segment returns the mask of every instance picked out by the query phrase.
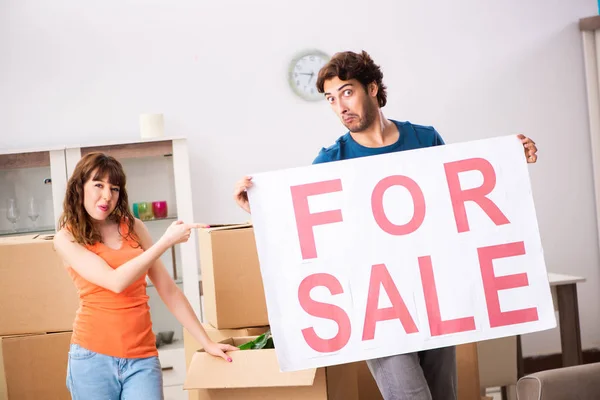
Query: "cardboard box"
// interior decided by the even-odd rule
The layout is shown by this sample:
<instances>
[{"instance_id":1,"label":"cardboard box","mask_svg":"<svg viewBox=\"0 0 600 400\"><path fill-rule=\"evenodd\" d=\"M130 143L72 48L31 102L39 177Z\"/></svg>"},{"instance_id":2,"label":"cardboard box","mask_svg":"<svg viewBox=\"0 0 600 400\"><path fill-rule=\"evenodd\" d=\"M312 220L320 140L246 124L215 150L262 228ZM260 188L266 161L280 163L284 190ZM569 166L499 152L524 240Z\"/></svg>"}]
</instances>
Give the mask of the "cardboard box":
<instances>
[{"instance_id":1,"label":"cardboard box","mask_svg":"<svg viewBox=\"0 0 600 400\"><path fill-rule=\"evenodd\" d=\"M221 359L200 351L193 354L183 389L202 389L200 399L205 400L282 400L358 400L358 388L356 376L356 363L291 372L280 372L275 350L271 349L230 352L233 363L228 363ZM238 346L257 336L226 339L222 342Z\"/></svg>"},{"instance_id":2,"label":"cardboard box","mask_svg":"<svg viewBox=\"0 0 600 400\"><path fill-rule=\"evenodd\" d=\"M357 363L357 380L360 400L383 400L383 397L380 392L376 382L367 365L366 361L362 361Z\"/></svg>"},{"instance_id":3,"label":"cardboard box","mask_svg":"<svg viewBox=\"0 0 600 400\"><path fill-rule=\"evenodd\" d=\"M198 231L200 251L200 260L204 301L205 320L217 328L222 329L252 327L269 325L263 285L255 242L253 229L250 224L243 225L228 225L216 226Z\"/></svg>"},{"instance_id":4,"label":"cardboard box","mask_svg":"<svg viewBox=\"0 0 600 400\"><path fill-rule=\"evenodd\" d=\"M70 400L71 396L66 387L66 380L69 346L72 332L31 335L20 336L0 337L0 400Z\"/></svg>"},{"instance_id":5,"label":"cardboard box","mask_svg":"<svg viewBox=\"0 0 600 400\"><path fill-rule=\"evenodd\" d=\"M79 304L77 291L64 266L53 247L52 236L39 236L30 235L0 238L0 336L24 334L69 331L73 330L73 323Z\"/></svg>"},{"instance_id":6,"label":"cardboard box","mask_svg":"<svg viewBox=\"0 0 600 400\"><path fill-rule=\"evenodd\" d=\"M458 398L461 400L481 400L481 395L478 360L477 343L468 343L456 346L456 354L457 372L458 388L457 386Z\"/></svg>"}]
</instances>

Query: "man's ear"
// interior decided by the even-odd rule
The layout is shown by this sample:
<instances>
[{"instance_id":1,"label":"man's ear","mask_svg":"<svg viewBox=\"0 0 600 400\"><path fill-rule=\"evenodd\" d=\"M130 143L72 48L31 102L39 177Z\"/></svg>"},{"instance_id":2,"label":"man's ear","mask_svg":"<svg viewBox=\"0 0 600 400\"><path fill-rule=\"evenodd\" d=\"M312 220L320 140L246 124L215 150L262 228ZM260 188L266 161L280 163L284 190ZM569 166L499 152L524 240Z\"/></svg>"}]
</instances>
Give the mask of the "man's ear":
<instances>
[{"instance_id":1,"label":"man's ear","mask_svg":"<svg viewBox=\"0 0 600 400\"><path fill-rule=\"evenodd\" d=\"M368 94L372 97L376 97L378 93L378 87L377 83L373 82L372 82L368 84L367 88L368 90Z\"/></svg>"}]
</instances>

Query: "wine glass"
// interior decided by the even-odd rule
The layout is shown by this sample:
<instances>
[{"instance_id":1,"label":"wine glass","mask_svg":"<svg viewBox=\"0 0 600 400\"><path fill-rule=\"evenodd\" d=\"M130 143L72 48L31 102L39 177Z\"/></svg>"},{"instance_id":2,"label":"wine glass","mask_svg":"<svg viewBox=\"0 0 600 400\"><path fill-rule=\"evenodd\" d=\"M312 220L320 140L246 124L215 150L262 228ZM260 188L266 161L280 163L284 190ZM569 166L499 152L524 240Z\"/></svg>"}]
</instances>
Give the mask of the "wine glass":
<instances>
[{"instance_id":1,"label":"wine glass","mask_svg":"<svg viewBox=\"0 0 600 400\"><path fill-rule=\"evenodd\" d=\"M9 198L7 202L7 206L6 217L13 225L13 229L16 233L17 230L16 223L19 219L20 215L20 212L15 198Z\"/></svg>"},{"instance_id":2,"label":"wine glass","mask_svg":"<svg viewBox=\"0 0 600 400\"><path fill-rule=\"evenodd\" d=\"M36 225L36 221L38 218L40 214L39 213L39 209L36 201L34 197L31 197L28 204L28 218L33 222L33 226L35 229Z\"/></svg>"}]
</instances>

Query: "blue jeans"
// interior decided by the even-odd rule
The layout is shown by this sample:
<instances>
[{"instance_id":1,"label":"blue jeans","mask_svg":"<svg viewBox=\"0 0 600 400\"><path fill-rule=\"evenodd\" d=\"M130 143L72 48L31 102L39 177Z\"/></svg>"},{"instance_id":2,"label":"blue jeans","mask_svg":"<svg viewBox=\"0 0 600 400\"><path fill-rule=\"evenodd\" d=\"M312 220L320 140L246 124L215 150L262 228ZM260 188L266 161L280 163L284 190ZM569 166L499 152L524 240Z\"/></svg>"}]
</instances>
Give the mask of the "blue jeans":
<instances>
[{"instance_id":1,"label":"blue jeans","mask_svg":"<svg viewBox=\"0 0 600 400\"><path fill-rule=\"evenodd\" d=\"M96 353L86 349L76 344L71 344L68 358L67 385L73 400L164 400L163 389L162 372L159 360L156 356L147 358L133 359L119 358Z\"/></svg>"}]
</instances>

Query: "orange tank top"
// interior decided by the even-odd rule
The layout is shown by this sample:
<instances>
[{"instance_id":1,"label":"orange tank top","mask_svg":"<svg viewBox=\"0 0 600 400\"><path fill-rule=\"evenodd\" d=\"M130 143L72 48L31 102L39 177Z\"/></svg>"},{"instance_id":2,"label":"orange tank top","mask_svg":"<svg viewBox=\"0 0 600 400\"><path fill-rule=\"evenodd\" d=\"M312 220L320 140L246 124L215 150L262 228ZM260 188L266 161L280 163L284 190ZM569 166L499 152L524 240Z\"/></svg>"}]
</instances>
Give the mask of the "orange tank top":
<instances>
[{"instance_id":1,"label":"orange tank top","mask_svg":"<svg viewBox=\"0 0 600 400\"><path fill-rule=\"evenodd\" d=\"M158 355L155 338L152 328L152 324L146 291L146 273L119 294L96 285L83 278L69 266L68 271L78 291L80 302L73 326L72 342L92 351L102 354L122 358L144 358ZM131 239L124 237L120 249L113 249L102 243L85 247L99 256L106 261L108 265L114 269L144 252L141 247L136 247L137 243ZM120 229L122 233L127 232L127 225L122 223Z\"/></svg>"}]
</instances>

